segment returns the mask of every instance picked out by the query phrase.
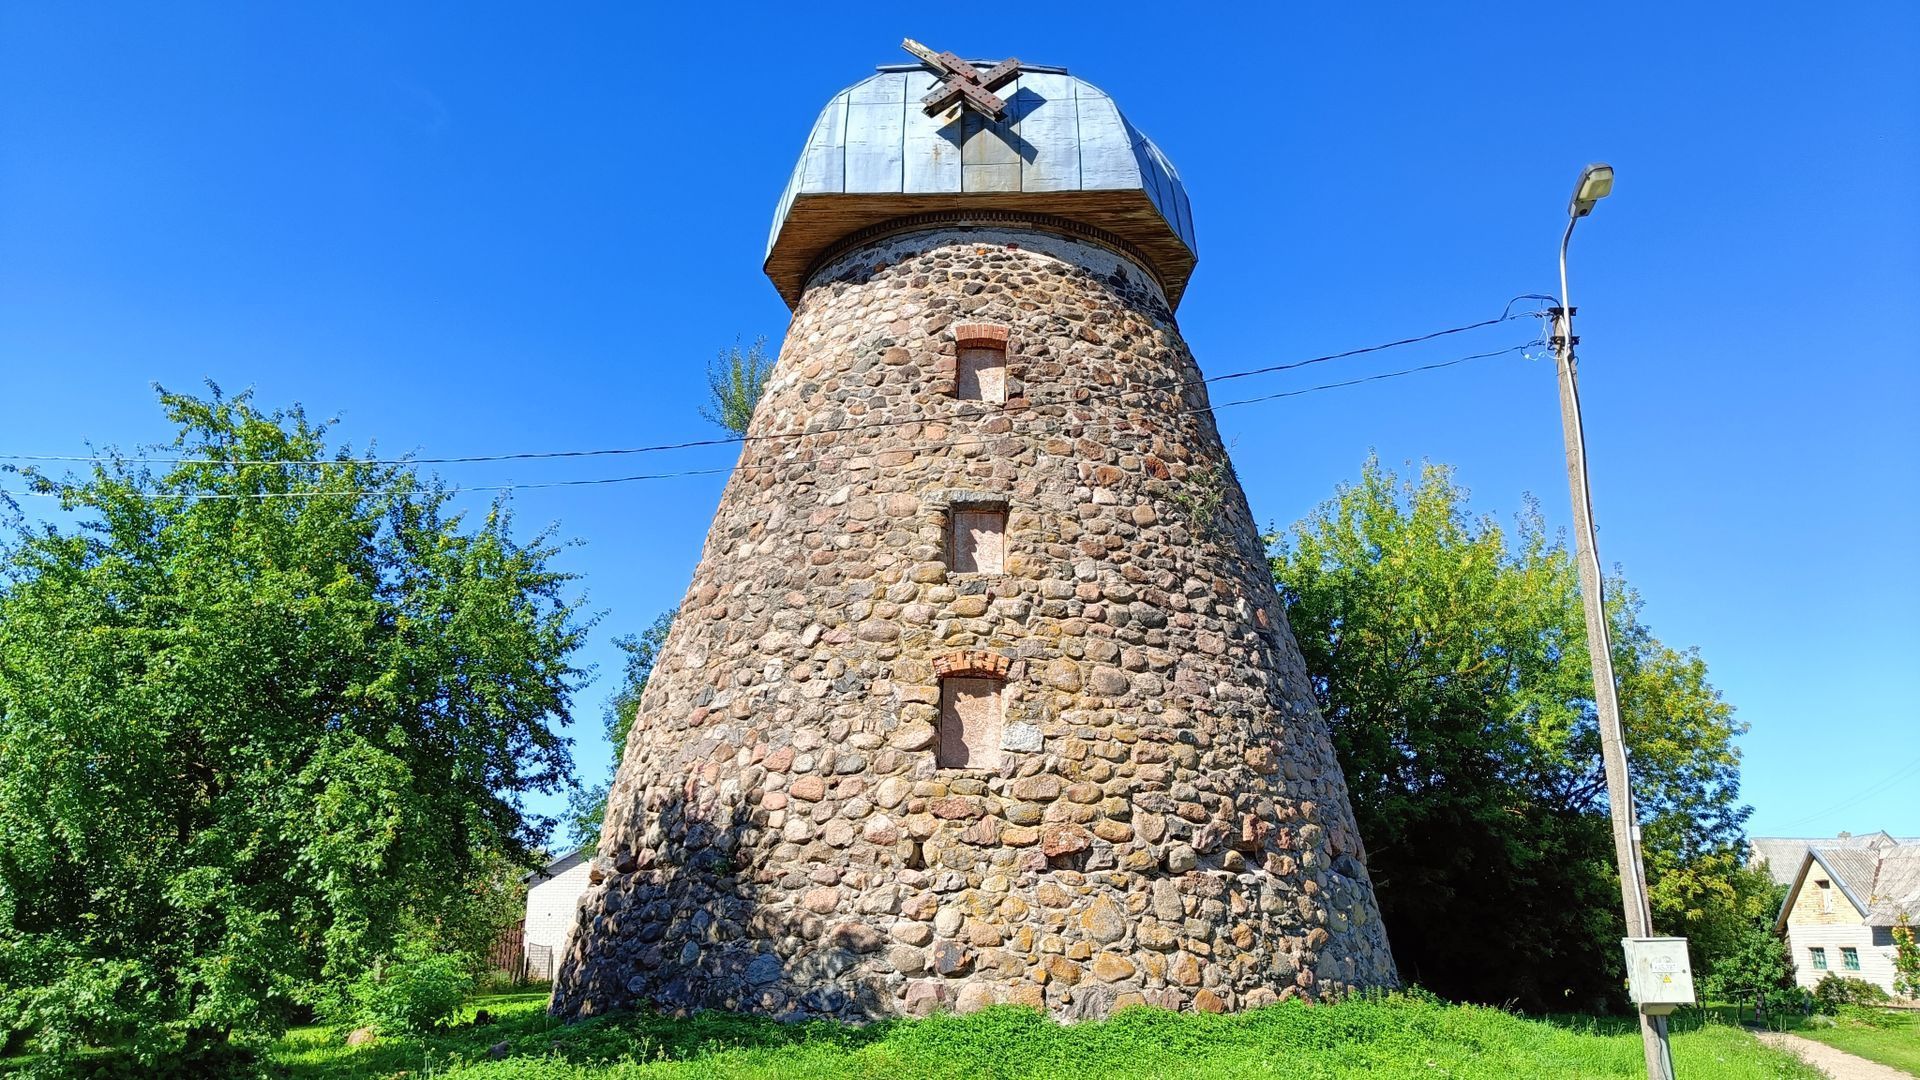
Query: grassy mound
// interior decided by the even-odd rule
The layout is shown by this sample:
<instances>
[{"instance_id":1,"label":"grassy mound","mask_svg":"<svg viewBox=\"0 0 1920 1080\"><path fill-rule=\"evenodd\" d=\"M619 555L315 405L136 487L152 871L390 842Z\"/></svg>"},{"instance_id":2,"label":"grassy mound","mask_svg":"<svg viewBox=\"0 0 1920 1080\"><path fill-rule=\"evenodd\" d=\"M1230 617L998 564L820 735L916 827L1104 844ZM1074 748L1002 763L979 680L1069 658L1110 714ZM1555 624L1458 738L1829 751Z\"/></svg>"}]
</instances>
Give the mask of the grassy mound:
<instances>
[{"instance_id":1,"label":"grassy mound","mask_svg":"<svg viewBox=\"0 0 1920 1080\"><path fill-rule=\"evenodd\" d=\"M350 1050L337 1029L300 1028L269 1048L269 1058L299 1078L455 1078L459 1080L639 1080L643 1078L765 1078L769 1080L934 1078L1012 1080L1123 1078L1222 1080L1243 1077L1595 1078L1644 1076L1639 1037L1625 1022L1529 1020L1497 1010L1402 997L1350 1001L1334 1005L1282 1004L1234 1016L1191 1015L1131 1008L1104 1022L1062 1026L1031 1010L1002 1006L969 1016L883 1023L861 1028L829 1023L785 1025L754 1018L707 1013L684 1019L632 1013L558 1027L544 1017L544 996L524 994L481 1001L499 1022L424 1040L386 1040ZM1726 1024L1685 1022L1674 1039L1677 1070L1689 1079L1816 1078L1819 1074ZM490 1059L487 1048L504 1041L508 1056Z\"/></svg>"}]
</instances>

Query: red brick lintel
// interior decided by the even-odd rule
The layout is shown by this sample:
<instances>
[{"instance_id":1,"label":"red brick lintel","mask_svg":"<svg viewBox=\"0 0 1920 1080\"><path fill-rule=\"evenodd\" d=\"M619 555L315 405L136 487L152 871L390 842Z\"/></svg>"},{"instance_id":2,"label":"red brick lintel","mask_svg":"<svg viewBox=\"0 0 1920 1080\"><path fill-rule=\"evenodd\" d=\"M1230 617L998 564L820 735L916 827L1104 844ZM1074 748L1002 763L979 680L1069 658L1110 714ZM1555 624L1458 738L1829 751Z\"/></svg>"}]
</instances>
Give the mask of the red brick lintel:
<instances>
[{"instance_id":1,"label":"red brick lintel","mask_svg":"<svg viewBox=\"0 0 1920 1080\"><path fill-rule=\"evenodd\" d=\"M1006 326L993 324L963 324L955 327L954 331L956 344L960 347L998 347L1006 349L1009 339L1009 331Z\"/></svg>"},{"instance_id":2,"label":"red brick lintel","mask_svg":"<svg viewBox=\"0 0 1920 1080\"><path fill-rule=\"evenodd\" d=\"M933 658L932 665L937 677L972 676L1006 679L1011 666L1010 658L992 652L973 650L961 650Z\"/></svg>"}]
</instances>

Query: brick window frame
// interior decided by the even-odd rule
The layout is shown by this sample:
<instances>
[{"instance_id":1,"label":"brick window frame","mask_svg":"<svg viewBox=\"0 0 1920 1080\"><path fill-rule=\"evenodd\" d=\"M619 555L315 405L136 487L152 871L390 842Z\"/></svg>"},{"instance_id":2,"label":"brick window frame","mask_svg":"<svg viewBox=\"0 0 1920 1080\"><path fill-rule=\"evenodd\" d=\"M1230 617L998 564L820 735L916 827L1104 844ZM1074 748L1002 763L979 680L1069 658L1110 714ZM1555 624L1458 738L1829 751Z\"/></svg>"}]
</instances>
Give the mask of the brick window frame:
<instances>
[{"instance_id":1,"label":"brick window frame","mask_svg":"<svg viewBox=\"0 0 1920 1080\"><path fill-rule=\"evenodd\" d=\"M957 397L960 351L969 348L997 348L1003 352L1004 402L997 403L1006 411L1018 411L1028 407L1023 364L1020 359L1016 343L1007 326L993 323L964 323L954 327L951 340L945 342L934 366L934 392L950 398ZM976 405L994 404L986 402L969 402Z\"/></svg>"},{"instance_id":2,"label":"brick window frame","mask_svg":"<svg viewBox=\"0 0 1920 1080\"><path fill-rule=\"evenodd\" d=\"M1004 759L1003 740L1007 725L1008 677L1013 666L1010 658L988 651L962 650L935 657L932 665L940 687L938 738L935 749L935 767L944 770L990 770L998 768Z\"/></svg>"}]
</instances>

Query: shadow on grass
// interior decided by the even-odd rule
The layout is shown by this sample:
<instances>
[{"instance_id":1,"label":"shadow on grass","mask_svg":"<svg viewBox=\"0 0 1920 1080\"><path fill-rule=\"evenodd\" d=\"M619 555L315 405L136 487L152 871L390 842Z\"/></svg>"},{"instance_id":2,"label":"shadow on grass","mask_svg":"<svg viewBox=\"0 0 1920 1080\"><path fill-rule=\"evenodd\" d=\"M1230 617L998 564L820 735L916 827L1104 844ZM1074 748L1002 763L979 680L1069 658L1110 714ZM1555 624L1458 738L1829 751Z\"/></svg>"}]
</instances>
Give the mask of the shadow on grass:
<instances>
[{"instance_id":1,"label":"shadow on grass","mask_svg":"<svg viewBox=\"0 0 1920 1080\"><path fill-rule=\"evenodd\" d=\"M1550 1013L1526 1017L1575 1033L1601 1036L1637 1034L1640 1025L1637 1016L1631 1013L1600 1015ZM1669 1035L1673 1035L1700 1030L1710 1026L1751 1027L1751 1010L1745 1010L1738 1017L1734 1006L1681 1006L1668 1016Z\"/></svg>"},{"instance_id":2,"label":"shadow on grass","mask_svg":"<svg viewBox=\"0 0 1920 1080\"><path fill-rule=\"evenodd\" d=\"M626 1012L565 1024L547 1015L547 995L537 992L479 998L464 1012L460 1026L423 1037L384 1037L367 1046L347 1047L343 1028L299 1028L274 1043L267 1053L295 1078L333 1077L350 1067L355 1075L379 1076L410 1069L430 1070L490 1058L494 1047L504 1043L504 1057L549 1059L584 1065L631 1061L682 1061L735 1049L775 1049L803 1045L824 1045L850 1051L886 1038L896 1024L887 1020L859 1028L827 1020L784 1024L766 1017L701 1011L680 1017L645 1011ZM477 1027L471 1022L477 1009L485 1009L495 1020Z\"/></svg>"}]
</instances>

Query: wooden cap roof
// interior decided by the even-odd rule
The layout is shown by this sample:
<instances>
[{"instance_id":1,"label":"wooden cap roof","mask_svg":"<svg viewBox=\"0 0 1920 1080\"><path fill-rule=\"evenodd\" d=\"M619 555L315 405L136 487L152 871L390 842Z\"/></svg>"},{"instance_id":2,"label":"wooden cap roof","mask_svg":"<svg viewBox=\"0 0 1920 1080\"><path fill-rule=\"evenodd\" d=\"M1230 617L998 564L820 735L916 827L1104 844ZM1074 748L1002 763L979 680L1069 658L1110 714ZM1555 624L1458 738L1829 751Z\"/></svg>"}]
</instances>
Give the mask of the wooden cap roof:
<instances>
[{"instance_id":1,"label":"wooden cap roof","mask_svg":"<svg viewBox=\"0 0 1920 1080\"><path fill-rule=\"evenodd\" d=\"M775 213L764 269L789 305L796 305L810 272L851 237L872 235L897 219L980 212L996 223L1018 214L1075 224L1140 261L1158 278L1176 308L1197 259L1190 203L1175 168L1162 152L1124 118L1108 94L1058 68L1027 68L997 92L1007 104L1005 119L997 121L964 107L928 116L920 104L939 79L924 67L891 65L836 95L819 116Z\"/></svg>"}]
</instances>

